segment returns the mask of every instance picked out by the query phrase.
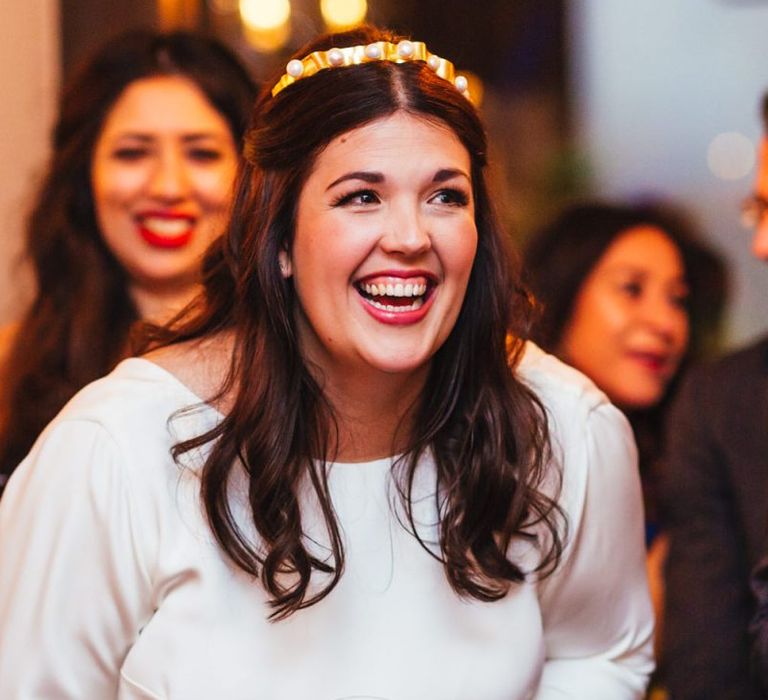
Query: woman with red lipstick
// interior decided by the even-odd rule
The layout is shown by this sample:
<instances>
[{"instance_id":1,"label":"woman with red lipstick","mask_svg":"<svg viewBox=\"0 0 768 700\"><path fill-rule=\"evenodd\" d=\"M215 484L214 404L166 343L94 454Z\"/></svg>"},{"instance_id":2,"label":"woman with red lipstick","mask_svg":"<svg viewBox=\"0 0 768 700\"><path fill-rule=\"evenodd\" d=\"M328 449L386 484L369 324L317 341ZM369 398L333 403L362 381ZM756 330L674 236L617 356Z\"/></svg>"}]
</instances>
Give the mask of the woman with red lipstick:
<instances>
[{"instance_id":1,"label":"woman with red lipstick","mask_svg":"<svg viewBox=\"0 0 768 700\"><path fill-rule=\"evenodd\" d=\"M574 205L563 212L552 224L531 238L524 262L530 285L542 307L534 337L541 346L588 375L629 418L638 444L640 469L645 499L649 573L657 611L661 612L661 565L666 549L665 537L657 537L656 491L665 411L685 364L699 360L715 350L725 298L725 271L720 259L700 242L688 221L661 205L648 204L635 206L597 202Z\"/></svg>"},{"instance_id":2,"label":"woman with red lipstick","mask_svg":"<svg viewBox=\"0 0 768 700\"><path fill-rule=\"evenodd\" d=\"M255 87L245 68L231 52L215 40L186 33L166 34L138 31L114 39L94 55L63 91L50 165L29 220L26 245L36 283L36 295L23 319L7 333L2 350L2 393L0 397L0 488L43 428L80 387L109 371L129 350L129 329L139 319L164 322L199 291L201 258L210 241L220 233L230 201L238 153L255 95Z\"/></svg>"},{"instance_id":3,"label":"woman with red lipstick","mask_svg":"<svg viewBox=\"0 0 768 700\"><path fill-rule=\"evenodd\" d=\"M652 617L643 566L641 498L627 421L585 378L526 341L530 299L519 283L485 181L487 143L479 116L451 62L419 43L367 27L318 39L299 51L257 100L229 228L206 259L204 297L177 322L156 332L151 353L123 361L109 376L85 388L49 426L12 479L0 507L0 695L61 697L333 699L359 697L411 700L638 699L651 669Z\"/></svg>"}]
</instances>

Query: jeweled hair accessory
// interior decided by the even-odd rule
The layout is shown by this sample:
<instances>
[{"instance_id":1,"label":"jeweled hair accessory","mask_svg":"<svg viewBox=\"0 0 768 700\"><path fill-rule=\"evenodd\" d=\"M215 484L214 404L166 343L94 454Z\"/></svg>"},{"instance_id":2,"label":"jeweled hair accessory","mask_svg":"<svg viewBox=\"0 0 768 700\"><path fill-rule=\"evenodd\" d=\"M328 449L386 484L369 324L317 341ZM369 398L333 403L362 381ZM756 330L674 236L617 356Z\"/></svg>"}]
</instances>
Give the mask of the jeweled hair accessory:
<instances>
[{"instance_id":1,"label":"jeweled hair accessory","mask_svg":"<svg viewBox=\"0 0 768 700\"><path fill-rule=\"evenodd\" d=\"M386 41L381 41L368 44L341 48L332 48L326 51L316 51L301 59L293 59L287 63L286 72L271 90L273 97L288 86L301 79L309 77L325 69L357 65L379 61L402 63L413 61L425 62L437 75L453 84L465 97L469 98L467 77L455 74L454 65L449 61L429 52L425 44L417 41L403 40L396 44Z\"/></svg>"}]
</instances>

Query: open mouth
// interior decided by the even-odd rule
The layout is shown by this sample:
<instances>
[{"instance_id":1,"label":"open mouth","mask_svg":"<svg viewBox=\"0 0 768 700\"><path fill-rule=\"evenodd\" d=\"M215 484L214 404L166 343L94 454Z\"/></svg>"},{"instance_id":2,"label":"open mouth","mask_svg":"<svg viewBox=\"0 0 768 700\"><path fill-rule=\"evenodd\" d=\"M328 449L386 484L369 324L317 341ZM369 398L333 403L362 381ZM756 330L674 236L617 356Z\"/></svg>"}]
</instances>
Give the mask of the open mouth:
<instances>
[{"instance_id":1,"label":"open mouth","mask_svg":"<svg viewBox=\"0 0 768 700\"><path fill-rule=\"evenodd\" d=\"M436 286L436 282L425 276L419 276L403 278L387 276L368 277L355 283L355 287L366 303L378 310L389 313L406 313L416 311L421 308L431 296Z\"/></svg>"},{"instance_id":2,"label":"open mouth","mask_svg":"<svg viewBox=\"0 0 768 700\"><path fill-rule=\"evenodd\" d=\"M152 246L163 248L177 248L186 245L192 237L195 222L194 218L186 216L169 216L148 215L138 217L139 232L144 240Z\"/></svg>"}]
</instances>

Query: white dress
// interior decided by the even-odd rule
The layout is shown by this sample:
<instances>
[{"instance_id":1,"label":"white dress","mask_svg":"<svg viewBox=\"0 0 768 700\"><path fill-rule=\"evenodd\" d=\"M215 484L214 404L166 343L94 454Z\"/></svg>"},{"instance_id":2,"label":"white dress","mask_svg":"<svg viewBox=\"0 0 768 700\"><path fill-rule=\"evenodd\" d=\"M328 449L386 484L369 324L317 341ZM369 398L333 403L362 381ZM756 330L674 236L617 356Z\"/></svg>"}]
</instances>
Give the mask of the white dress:
<instances>
[{"instance_id":1,"label":"white dress","mask_svg":"<svg viewBox=\"0 0 768 700\"><path fill-rule=\"evenodd\" d=\"M555 450L563 461L564 480L560 500L568 515L570 535L561 565L549 579L516 585L504 599L490 604L459 597L450 589L440 564L427 554L391 513L390 460L331 466L330 484L347 551L347 566L340 583L325 600L282 621L270 622L261 585L233 567L216 546L202 513L193 454L183 470L167 454L177 439L199 433L221 417L210 407L168 422L174 411L200 401L173 376L148 360L130 359L79 393L48 427L10 481L0 507L0 699L80 700L169 698L183 700L487 700L550 699L619 700L641 697L651 668L652 615L645 577L641 502L634 444L626 420L586 378L529 344L519 374L541 397L550 417ZM417 508L421 534L429 539L434 520L431 498L424 498ZM429 496L433 464L427 459L419 466L419 487ZM516 554L529 564L535 560L534 550L520 546ZM313 534L313 507L307 503L307 529Z\"/></svg>"}]
</instances>

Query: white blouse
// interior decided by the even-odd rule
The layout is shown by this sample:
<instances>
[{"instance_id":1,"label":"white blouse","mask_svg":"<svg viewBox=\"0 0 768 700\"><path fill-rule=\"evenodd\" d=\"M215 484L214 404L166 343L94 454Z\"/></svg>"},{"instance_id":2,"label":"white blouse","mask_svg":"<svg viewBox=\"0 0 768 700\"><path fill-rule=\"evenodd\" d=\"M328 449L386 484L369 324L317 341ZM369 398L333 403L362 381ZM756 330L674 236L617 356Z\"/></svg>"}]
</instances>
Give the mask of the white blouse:
<instances>
[{"instance_id":1,"label":"white blouse","mask_svg":"<svg viewBox=\"0 0 768 700\"><path fill-rule=\"evenodd\" d=\"M200 401L172 375L148 360L131 358L78 394L48 427L10 481L0 506L0 698L25 699L334 700L494 700L583 698L593 700L641 699L651 667L652 615L645 578L641 499L633 440L626 420L585 377L529 344L519 373L547 406L556 458L562 463L563 483L559 500L569 519L568 545L557 571L549 578L513 586L506 598L490 604L455 595L441 567L398 521L391 488L390 460L330 466L330 487L343 535L348 564L339 584L325 600L280 622L268 622L267 597L259 584L234 567L215 544L201 508L196 467L203 455L186 455L187 469L175 464L168 453L173 443L211 427L220 417L211 406L168 420L178 410ZM419 467L418 528L425 540L434 539L433 466L427 457ZM310 498L305 504L308 533L321 551L323 539ZM535 551L520 544L514 552L525 564L535 564Z\"/></svg>"}]
</instances>

